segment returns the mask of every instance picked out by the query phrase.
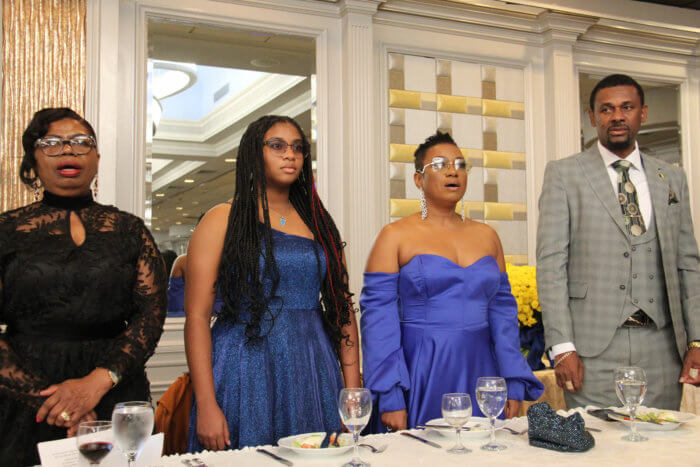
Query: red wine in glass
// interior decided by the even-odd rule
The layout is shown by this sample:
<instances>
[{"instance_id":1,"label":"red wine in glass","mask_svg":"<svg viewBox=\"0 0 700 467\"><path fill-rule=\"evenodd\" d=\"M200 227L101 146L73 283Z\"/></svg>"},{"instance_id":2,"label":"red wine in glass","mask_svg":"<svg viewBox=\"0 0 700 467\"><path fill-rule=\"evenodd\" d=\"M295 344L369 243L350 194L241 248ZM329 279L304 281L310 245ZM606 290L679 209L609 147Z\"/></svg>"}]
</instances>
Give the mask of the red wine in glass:
<instances>
[{"instance_id":1,"label":"red wine in glass","mask_svg":"<svg viewBox=\"0 0 700 467\"><path fill-rule=\"evenodd\" d=\"M111 450L112 448L112 442L89 442L79 446L79 452L85 457L89 460L90 464L98 465Z\"/></svg>"}]
</instances>

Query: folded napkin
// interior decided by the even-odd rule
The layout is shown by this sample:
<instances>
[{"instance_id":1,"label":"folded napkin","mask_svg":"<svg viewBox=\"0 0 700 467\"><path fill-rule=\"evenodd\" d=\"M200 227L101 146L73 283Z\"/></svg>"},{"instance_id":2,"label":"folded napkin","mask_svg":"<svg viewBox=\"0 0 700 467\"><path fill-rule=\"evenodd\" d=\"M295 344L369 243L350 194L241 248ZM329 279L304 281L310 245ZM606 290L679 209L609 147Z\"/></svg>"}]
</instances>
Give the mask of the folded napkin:
<instances>
[{"instance_id":1,"label":"folded napkin","mask_svg":"<svg viewBox=\"0 0 700 467\"><path fill-rule=\"evenodd\" d=\"M563 452L585 452L594 446L595 442L591 434L585 430L585 423L579 412L566 417L559 415L545 402L532 405L527 411L528 425L528 432L530 445Z\"/></svg>"}]
</instances>

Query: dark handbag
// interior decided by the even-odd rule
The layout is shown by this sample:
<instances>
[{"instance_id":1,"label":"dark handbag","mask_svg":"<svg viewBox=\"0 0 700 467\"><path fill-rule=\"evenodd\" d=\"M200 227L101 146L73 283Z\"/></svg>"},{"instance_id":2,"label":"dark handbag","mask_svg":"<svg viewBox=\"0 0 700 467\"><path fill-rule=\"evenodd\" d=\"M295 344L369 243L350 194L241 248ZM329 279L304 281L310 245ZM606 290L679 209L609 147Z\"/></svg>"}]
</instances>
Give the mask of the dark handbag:
<instances>
[{"instance_id":1,"label":"dark handbag","mask_svg":"<svg viewBox=\"0 0 700 467\"><path fill-rule=\"evenodd\" d=\"M546 401L532 405L527 411L528 423L528 433L530 445L561 452L584 452L596 445L593 436L585 428L585 423L579 412L567 417L559 416Z\"/></svg>"}]
</instances>

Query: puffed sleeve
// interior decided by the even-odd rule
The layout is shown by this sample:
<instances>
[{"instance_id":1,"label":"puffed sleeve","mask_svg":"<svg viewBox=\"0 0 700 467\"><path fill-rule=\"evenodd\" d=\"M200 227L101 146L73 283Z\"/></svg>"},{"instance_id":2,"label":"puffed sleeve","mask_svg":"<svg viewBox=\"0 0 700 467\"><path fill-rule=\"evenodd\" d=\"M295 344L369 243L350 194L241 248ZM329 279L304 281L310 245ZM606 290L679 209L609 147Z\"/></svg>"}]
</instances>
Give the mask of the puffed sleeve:
<instances>
[{"instance_id":1,"label":"puffed sleeve","mask_svg":"<svg viewBox=\"0 0 700 467\"><path fill-rule=\"evenodd\" d=\"M535 376L520 351L517 311L517 303L512 293L507 273L500 273L499 285L489 301L489 325L496 358L501 377L506 379L508 394L508 399L519 400L537 400L544 391L544 386Z\"/></svg>"},{"instance_id":2,"label":"puffed sleeve","mask_svg":"<svg viewBox=\"0 0 700 467\"><path fill-rule=\"evenodd\" d=\"M108 351L97 365L117 372L123 376L143 368L147 360L153 353L163 330L163 326L166 314L167 290L167 282L164 262L151 235L141 220L137 219L129 233L138 237L139 251L136 267L137 272L132 294L133 308L134 312L128 320L127 328L115 340L115 345Z\"/></svg>"},{"instance_id":3,"label":"puffed sleeve","mask_svg":"<svg viewBox=\"0 0 700 467\"><path fill-rule=\"evenodd\" d=\"M361 321L364 384L378 400L379 413L406 409L404 391L408 391L410 387L409 376L401 343L401 334L399 313L398 274L382 273L364 273L364 281L360 302L362 312Z\"/></svg>"}]
</instances>

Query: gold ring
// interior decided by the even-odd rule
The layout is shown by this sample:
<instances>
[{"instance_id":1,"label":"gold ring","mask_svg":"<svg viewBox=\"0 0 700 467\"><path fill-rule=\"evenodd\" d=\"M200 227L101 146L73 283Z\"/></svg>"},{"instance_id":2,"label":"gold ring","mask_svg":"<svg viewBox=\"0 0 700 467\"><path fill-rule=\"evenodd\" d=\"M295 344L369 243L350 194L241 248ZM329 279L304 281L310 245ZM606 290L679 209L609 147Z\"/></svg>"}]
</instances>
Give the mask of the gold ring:
<instances>
[{"instance_id":1,"label":"gold ring","mask_svg":"<svg viewBox=\"0 0 700 467\"><path fill-rule=\"evenodd\" d=\"M66 422L70 422L71 418L69 414L65 411L63 411L62 413L61 411L60 417Z\"/></svg>"},{"instance_id":2,"label":"gold ring","mask_svg":"<svg viewBox=\"0 0 700 467\"><path fill-rule=\"evenodd\" d=\"M574 389L574 385L573 387L572 381L566 381L566 388L571 391L575 390Z\"/></svg>"}]
</instances>

